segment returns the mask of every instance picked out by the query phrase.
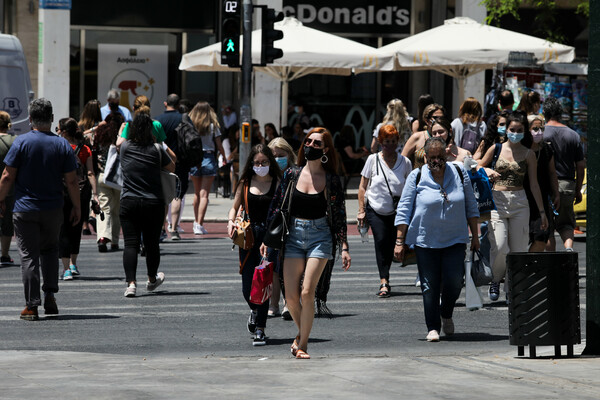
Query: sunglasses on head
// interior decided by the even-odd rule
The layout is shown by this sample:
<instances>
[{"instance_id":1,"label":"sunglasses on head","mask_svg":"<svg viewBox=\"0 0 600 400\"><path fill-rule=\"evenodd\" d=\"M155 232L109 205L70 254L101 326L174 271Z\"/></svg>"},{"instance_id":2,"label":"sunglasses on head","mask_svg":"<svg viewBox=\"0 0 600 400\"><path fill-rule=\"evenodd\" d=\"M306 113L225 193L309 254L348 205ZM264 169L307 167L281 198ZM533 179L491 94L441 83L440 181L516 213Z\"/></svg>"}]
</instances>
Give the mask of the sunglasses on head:
<instances>
[{"instance_id":1,"label":"sunglasses on head","mask_svg":"<svg viewBox=\"0 0 600 400\"><path fill-rule=\"evenodd\" d=\"M313 139L307 138L305 142L306 145L313 145L317 147L321 147L323 143L322 140L317 139Z\"/></svg>"}]
</instances>

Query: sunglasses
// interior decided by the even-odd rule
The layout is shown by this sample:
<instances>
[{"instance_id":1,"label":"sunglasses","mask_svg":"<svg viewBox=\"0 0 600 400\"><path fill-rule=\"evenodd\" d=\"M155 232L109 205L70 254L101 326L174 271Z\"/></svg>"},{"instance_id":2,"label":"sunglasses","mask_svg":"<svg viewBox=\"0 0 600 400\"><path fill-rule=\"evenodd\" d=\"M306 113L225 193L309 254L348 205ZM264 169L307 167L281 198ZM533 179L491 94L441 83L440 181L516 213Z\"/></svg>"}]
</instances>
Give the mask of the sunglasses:
<instances>
[{"instance_id":1,"label":"sunglasses","mask_svg":"<svg viewBox=\"0 0 600 400\"><path fill-rule=\"evenodd\" d=\"M57 133L61 131L61 130L58 126L56 127L55 128L55 132Z\"/></svg>"},{"instance_id":2,"label":"sunglasses","mask_svg":"<svg viewBox=\"0 0 600 400\"><path fill-rule=\"evenodd\" d=\"M261 161L263 162L257 161L253 162L253 165L257 167L265 167L270 165L270 161L266 160L268 161Z\"/></svg>"},{"instance_id":3,"label":"sunglasses","mask_svg":"<svg viewBox=\"0 0 600 400\"><path fill-rule=\"evenodd\" d=\"M440 193L443 199L446 203L449 203L449 199L447 194L445 190L444 189L440 189Z\"/></svg>"},{"instance_id":4,"label":"sunglasses","mask_svg":"<svg viewBox=\"0 0 600 400\"><path fill-rule=\"evenodd\" d=\"M312 145L316 147L321 147L323 144L322 140L314 139L307 138L305 142L306 145Z\"/></svg>"},{"instance_id":5,"label":"sunglasses","mask_svg":"<svg viewBox=\"0 0 600 400\"><path fill-rule=\"evenodd\" d=\"M537 132L541 130L542 132L544 131L544 127L536 127L531 129L536 132Z\"/></svg>"}]
</instances>

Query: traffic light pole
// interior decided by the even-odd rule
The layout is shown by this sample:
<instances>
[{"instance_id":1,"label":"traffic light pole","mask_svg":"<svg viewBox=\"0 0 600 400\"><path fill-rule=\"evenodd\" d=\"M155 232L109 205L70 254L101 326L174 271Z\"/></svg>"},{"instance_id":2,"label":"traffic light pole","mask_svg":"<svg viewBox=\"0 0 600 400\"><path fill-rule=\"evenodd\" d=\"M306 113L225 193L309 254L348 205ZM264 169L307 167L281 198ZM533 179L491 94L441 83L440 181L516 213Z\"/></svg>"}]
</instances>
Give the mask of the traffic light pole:
<instances>
[{"instance_id":1,"label":"traffic light pole","mask_svg":"<svg viewBox=\"0 0 600 400\"><path fill-rule=\"evenodd\" d=\"M251 126L252 114L250 98L252 82L252 45L251 41L252 31L252 21L253 9L252 0L243 0L243 43L242 64L241 68L242 74L242 87L240 111L240 129L239 158L240 172L245 167L248 156L250 152L251 144Z\"/></svg>"},{"instance_id":2,"label":"traffic light pole","mask_svg":"<svg viewBox=\"0 0 600 400\"><path fill-rule=\"evenodd\" d=\"M600 26L597 21L600 16L600 3L593 0L590 5L589 71L588 88L589 97L588 116L589 124L587 170L588 174L587 183L587 219L586 266L586 346L583 352L584 355L600 355L600 248L597 244L597 239L600 232L600 214L598 210L600 206L600 176L598 172L600 168L600 162L597 156L600 146L600 64Z\"/></svg>"}]
</instances>

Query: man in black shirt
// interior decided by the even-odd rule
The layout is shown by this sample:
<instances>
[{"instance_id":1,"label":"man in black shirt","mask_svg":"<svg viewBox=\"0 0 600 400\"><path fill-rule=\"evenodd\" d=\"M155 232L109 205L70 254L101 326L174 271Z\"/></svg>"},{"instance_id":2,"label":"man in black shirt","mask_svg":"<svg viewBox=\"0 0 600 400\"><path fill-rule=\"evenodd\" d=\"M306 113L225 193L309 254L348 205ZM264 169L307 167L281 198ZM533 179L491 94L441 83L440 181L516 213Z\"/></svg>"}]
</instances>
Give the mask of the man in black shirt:
<instances>
[{"instance_id":1,"label":"man in black shirt","mask_svg":"<svg viewBox=\"0 0 600 400\"><path fill-rule=\"evenodd\" d=\"M165 144L174 151L178 159L180 156L177 144L177 136L175 130L182 120L182 114L179 113L178 108L180 97L176 94L170 94L164 103L165 107L165 112L155 118L162 124L166 137ZM177 230L182 206L183 208L183 199L188 188L189 182L189 169L177 162L175 173L179 177L180 185L180 189L177 195L171 203L170 226L170 232L171 240L180 240L180 236Z\"/></svg>"}]
</instances>

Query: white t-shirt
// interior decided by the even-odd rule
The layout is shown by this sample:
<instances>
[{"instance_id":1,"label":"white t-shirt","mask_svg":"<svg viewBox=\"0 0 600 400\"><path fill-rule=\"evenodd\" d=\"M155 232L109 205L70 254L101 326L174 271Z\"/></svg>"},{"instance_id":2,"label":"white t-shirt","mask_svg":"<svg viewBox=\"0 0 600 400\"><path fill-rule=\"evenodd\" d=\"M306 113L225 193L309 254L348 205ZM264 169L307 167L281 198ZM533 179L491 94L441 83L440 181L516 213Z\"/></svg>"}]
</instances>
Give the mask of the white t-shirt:
<instances>
[{"instance_id":1,"label":"white t-shirt","mask_svg":"<svg viewBox=\"0 0 600 400\"><path fill-rule=\"evenodd\" d=\"M214 138L222 136L221 135L221 133L219 129L215 128L213 124L211 123L209 132L205 135L201 135L201 139L203 144L203 151L207 152L216 152L216 147L215 143Z\"/></svg>"},{"instance_id":2,"label":"white t-shirt","mask_svg":"<svg viewBox=\"0 0 600 400\"><path fill-rule=\"evenodd\" d=\"M393 200L385 180L384 173L393 195L401 197L406 178L412 170L412 165L409 159L399 154L393 169L390 169L383 159L381 152L368 156L361 174L361 175L370 180L366 193L369 206L377 213L383 215L389 215L396 212L393 206ZM379 163L377 163L376 157L379 157Z\"/></svg>"},{"instance_id":3,"label":"white t-shirt","mask_svg":"<svg viewBox=\"0 0 600 400\"><path fill-rule=\"evenodd\" d=\"M453 130L454 136L454 143L460 147L461 142L464 129L464 126L460 118L457 118L452 121L451 125ZM481 121L479 127L480 139L484 137L487 129L485 122ZM474 132L477 126L477 122L473 122L475 123L471 123L467 124L471 127Z\"/></svg>"}]
</instances>

